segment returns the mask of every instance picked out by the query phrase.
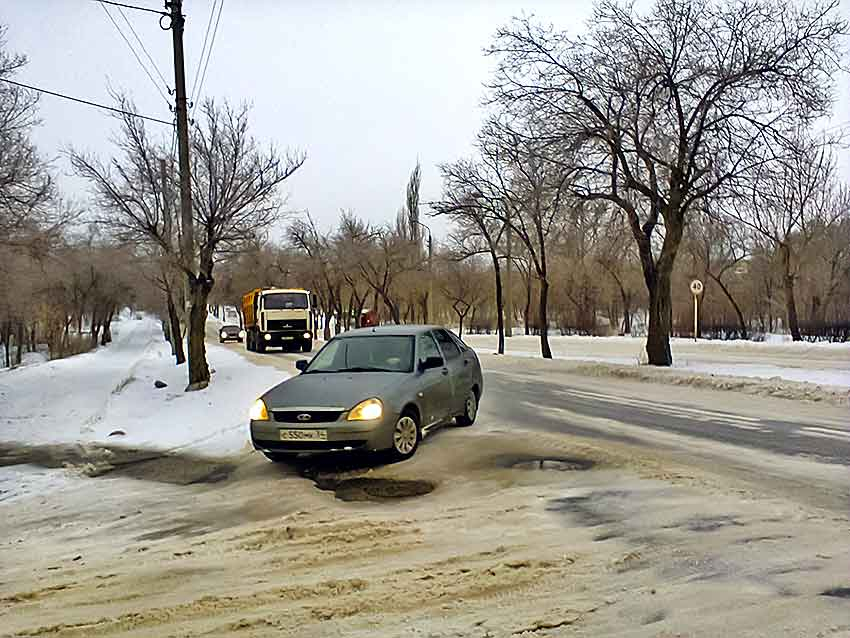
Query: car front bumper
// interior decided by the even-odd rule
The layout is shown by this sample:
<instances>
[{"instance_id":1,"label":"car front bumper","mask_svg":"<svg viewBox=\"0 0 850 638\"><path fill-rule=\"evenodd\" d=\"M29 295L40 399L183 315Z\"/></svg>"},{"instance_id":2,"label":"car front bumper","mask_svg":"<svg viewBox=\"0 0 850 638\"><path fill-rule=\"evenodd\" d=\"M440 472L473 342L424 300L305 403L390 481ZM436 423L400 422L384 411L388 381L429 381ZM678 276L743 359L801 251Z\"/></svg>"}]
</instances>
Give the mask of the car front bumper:
<instances>
[{"instance_id":1,"label":"car front bumper","mask_svg":"<svg viewBox=\"0 0 850 638\"><path fill-rule=\"evenodd\" d=\"M380 419L360 422L341 420L325 423L318 423L308 426L271 420L250 422L250 431L252 443L255 449L265 452L280 454L312 454L330 452L363 450L374 451L387 449L392 446L392 432L395 421L391 415L386 415ZM303 441L281 440L281 430L291 430L310 431L321 430L326 432L328 440L316 441Z\"/></svg>"}]
</instances>

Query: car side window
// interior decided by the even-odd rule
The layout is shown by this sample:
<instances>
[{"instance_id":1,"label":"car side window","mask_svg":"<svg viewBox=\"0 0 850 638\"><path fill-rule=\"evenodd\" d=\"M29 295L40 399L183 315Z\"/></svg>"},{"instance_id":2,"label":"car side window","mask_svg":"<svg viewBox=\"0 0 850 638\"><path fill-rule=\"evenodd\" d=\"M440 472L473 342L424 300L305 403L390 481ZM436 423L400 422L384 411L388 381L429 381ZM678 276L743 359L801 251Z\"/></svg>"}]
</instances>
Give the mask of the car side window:
<instances>
[{"instance_id":1,"label":"car side window","mask_svg":"<svg viewBox=\"0 0 850 638\"><path fill-rule=\"evenodd\" d=\"M434 334L445 357L448 361L455 359L460 356L460 349L449 334L444 330L435 330Z\"/></svg>"},{"instance_id":2,"label":"car side window","mask_svg":"<svg viewBox=\"0 0 850 638\"><path fill-rule=\"evenodd\" d=\"M469 351L469 346L463 342L463 340L457 335L451 331L447 331L448 333L461 350L461 352Z\"/></svg>"},{"instance_id":3,"label":"car side window","mask_svg":"<svg viewBox=\"0 0 850 638\"><path fill-rule=\"evenodd\" d=\"M420 360L424 360L430 357L442 357L434 339L430 334L423 334L418 337L419 342L418 347L419 356Z\"/></svg>"}]
</instances>

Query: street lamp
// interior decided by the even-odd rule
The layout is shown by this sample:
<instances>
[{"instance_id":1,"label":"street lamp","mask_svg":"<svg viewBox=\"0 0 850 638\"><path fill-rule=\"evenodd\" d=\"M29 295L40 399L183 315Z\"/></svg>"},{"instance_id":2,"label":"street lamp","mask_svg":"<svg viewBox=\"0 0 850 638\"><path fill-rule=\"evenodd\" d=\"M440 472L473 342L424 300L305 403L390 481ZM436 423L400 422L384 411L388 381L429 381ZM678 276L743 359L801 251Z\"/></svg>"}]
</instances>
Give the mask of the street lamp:
<instances>
[{"instance_id":1,"label":"street lamp","mask_svg":"<svg viewBox=\"0 0 850 638\"><path fill-rule=\"evenodd\" d=\"M433 249L432 232L430 227L417 219L415 223L425 228L428 232L428 269L429 275L428 288L427 311L428 317L427 322L434 323L433 302L434 283L433 260Z\"/></svg>"}]
</instances>

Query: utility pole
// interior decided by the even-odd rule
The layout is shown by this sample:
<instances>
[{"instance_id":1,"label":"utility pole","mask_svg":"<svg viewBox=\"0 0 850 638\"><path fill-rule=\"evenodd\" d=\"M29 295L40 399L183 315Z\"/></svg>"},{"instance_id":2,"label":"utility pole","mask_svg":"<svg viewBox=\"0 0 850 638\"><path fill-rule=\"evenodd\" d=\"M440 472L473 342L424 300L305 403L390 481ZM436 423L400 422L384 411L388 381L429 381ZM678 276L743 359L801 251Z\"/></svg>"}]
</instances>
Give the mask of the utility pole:
<instances>
[{"instance_id":1,"label":"utility pole","mask_svg":"<svg viewBox=\"0 0 850 638\"><path fill-rule=\"evenodd\" d=\"M433 242L430 228L428 228L428 264L429 274L428 297L427 309L428 311L428 322L433 323L435 322L433 310L434 304L434 280L433 257Z\"/></svg>"},{"instance_id":2,"label":"utility pole","mask_svg":"<svg viewBox=\"0 0 850 638\"><path fill-rule=\"evenodd\" d=\"M184 64L183 35L185 19L182 13L182 0L165 0L165 7L170 13L173 46L176 102L176 118L180 181L181 223L181 249L184 267L194 274L194 242L189 152L188 129L188 115Z\"/></svg>"},{"instance_id":3,"label":"utility pole","mask_svg":"<svg viewBox=\"0 0 850 638\"><path fill-rule=\"evenodd\" d=\"M510 225L510 217L508 217L508 222L506 230L506 251L507 255L505 285L505 312L504 333L506 337L512 337L513 314L512 291L512 229Z\"/></svg>"}]
</instances>

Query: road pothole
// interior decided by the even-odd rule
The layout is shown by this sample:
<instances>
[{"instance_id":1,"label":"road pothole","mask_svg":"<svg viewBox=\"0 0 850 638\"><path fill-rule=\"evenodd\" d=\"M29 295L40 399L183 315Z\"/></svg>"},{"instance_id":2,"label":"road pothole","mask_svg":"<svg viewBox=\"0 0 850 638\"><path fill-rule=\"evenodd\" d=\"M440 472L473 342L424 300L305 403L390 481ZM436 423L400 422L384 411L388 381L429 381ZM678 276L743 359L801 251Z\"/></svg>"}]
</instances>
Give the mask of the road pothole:
<instances>
[{"instance_id":1,"label":"road pothole","mask_svg":"<svg viewBox=\"0 0 850 638\"><path fill-rule=\"evenodd\" d=\"M558 457L509 456L505 456L497 459L497 465L504 468L509 469L532 471L556 471L561 472L590 470L595 465L594 461L582 458Z\"/></svg>"},{"instance_id":2,"label":"road pothole","mask_svg":"<svg viewBox=\"0 0 850 638\"><path fill-rule=\"evenodd\" d=\"M425 495L435 490L436 484L425 480L406 480L387 478L354 478L346 479L319 477L314 479L318 489L333 491L337 499L345 501L374 501L378 502L397 499L411 498Z\"/></svg>"}]
</instances>

